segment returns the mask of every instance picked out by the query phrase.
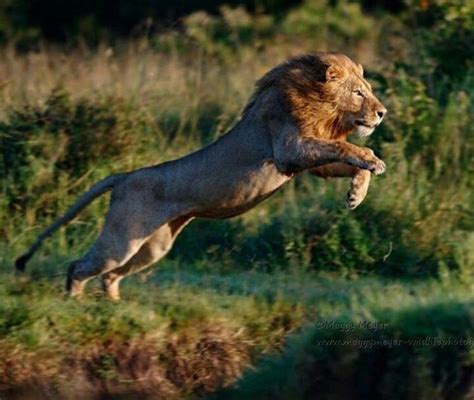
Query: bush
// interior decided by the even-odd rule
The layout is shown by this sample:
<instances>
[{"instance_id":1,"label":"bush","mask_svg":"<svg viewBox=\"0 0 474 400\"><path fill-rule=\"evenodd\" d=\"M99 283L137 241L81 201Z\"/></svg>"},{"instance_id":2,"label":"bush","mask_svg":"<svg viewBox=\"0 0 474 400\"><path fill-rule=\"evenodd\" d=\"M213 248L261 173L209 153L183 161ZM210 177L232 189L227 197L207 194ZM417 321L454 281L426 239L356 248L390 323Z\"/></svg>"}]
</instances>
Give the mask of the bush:
<instances>
[{"instance_id":1,"label":"bush","mask_svg":"<svg viewBox=\"0 0 474 400\"><path fill-rule=\"evenodd\" d=\"M303 5L288 13L283 23L283 28L286 33L300 35L320 36L324 41L336 37L345 41L355 41L368 36L369 32L373 27L371 18L363 14L359 3L344 0L332 2L328 1L306 0Z\"/></svg>"},{"instance_id":2,"label":"bush","mask_svg":"<svg viewBox=\"0 0 474 400\"><path fill-rule=\"evenodd\" d=\"M210 54L218 55L225 59L229 56L230 52L234 51L243 45L251 45L257 47L262 39L271 36L275 28L273 18L268 15L253 15L247 12L244 7L241 6L234 8L224 5L220 7L220 16L214 16L203 11L198 11L183 18L183 22L187 35L201 48Z\"/></svg>"},{"instance_id":3,"label":"bush","mask_svg":"<svg viewBox=\"0 0 474 400\"><path fill-rule=\"evenodd\" d=\"M472 56L474 49L474 15L472 5L462 1L454 1L438 0L429 6L418 9L415 15L417 23L421 25L419 32L424 48L419 50L427 53L433 74L433 81L437 86L441 83L452 86L463 82L467 73L473 69Z\"/></svg>"},{"instance_id":4,"label":"bush","mask_svg":"<svg viewBox=\"0 0 474 400\"><path fill-rule=\"evenodd\" d=\"M191 0L182 0L178 2L155 0L137 2L103 0L94 1L88 0L79 1L73 0L66 4L52 0L44 0L40 2L21 0L5 0L0 5L0 43L10 40L15 42L23 49L30 49L38 44L40 39L59 42L77 42L84 40L91 45L97 45L100 40L147 35L162 31L165 26L175 25L177 20L198 10L203 10L211 14L217 14L223 2L216 0L207 0L197 3ZM236 8L233 13L248 13L243 9L260 13L264 12L277 15L283 12L290 6L295 5L293 0L249 0L243 1L229 0L224 3Z\"/></svg>"},{"instance_id":5,"label":"bush","mask_svg":"<svg viewBox=\"0 0 474 400\"><path fill-rule=\"evenodd\" d=\"M44 106L28 106L25 110L12 111L7 122L0 123L0 178L8 183L5 194L15 207L22 206L32 200L37 200L39 195L44 191L44 185L57 181L66 176L76 179L83 175L94 165L100 163L105 164L122 153L126 149L130 142L119 127L119 122L109 102L92 102L84 99L73 103L67 93L59 88L51 93Z\"/></svg>"},{"instance_id":6,"label":"bush","mask_svg":"<svg viewBox=\"0 0 474 400\"><path fill-rule=\"evenodd\" d=\"M472 313L472 304L444 303L435 305L391 312L380 312L381 319L373 319L365 326L366 321L347 317L329 321L323 321L308 327L301 333L291 338L284 354L271 356L260 363L254 371L247 372L232 389L218 393L214 398L231 399L307 399L311 398L324 399L344 398L359 399L399 399L406 398L427 399L465 399L471 389L470 383L474 372L473 346L474 320Z\"/></svg>"}]
</instances>

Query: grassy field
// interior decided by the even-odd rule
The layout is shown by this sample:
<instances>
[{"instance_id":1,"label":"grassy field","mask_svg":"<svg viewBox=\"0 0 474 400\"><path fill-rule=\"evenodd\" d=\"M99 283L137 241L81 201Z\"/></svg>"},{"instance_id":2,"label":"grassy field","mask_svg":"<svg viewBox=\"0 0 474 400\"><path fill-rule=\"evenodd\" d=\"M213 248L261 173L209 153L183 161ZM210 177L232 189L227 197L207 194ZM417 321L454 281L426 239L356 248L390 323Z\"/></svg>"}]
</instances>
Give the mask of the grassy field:
<instances>
[{"instance_id":1,"label":"grassy field","mask_svg":"<svg viewBox=\"0 0 474 400\"><path fill-rule=\"evenodd\" d=\"M0 324L2 335L2 393L19 398L39 389L44 397L94 397L102 394L175 398L199 396L233 383L251 365L258 367L244 375L236 388L216 395L221 398L268 398L281 395L285 398L308 398L308 393L318 393L325 398L346 398L347 394L334 392L333 382L339 382L357 398L366 398L369 391L374 398L406 398L410 393L437 398L448 398L447 393L468 393L472 369L472 344L456 342L473 336L472 289L460 284L441 285L435 280L408 282L393 279L363 278L352 281L323 274L207 273L168 267L156 272L148 282L127 282L123 301L117 304L104 301L97 290L81 302L66 300L61 296L62 284L45 279L33 282L7 279L1 284L3 302ZM397 344L397 340L429 340L438 337L440 344ZM361 340L344 346L317 343L328 339ZM403 387L399 386L399 379L404 379Z\"/></svg>"},{"instance_id":2,"label":"grassy field","mask_svg":"<svg viewBox=\"0 0 474 400\"><path fill-rule=\"evenodd\" d=\"M474 71L469 60L474 10L468 5L439 2L426 9L413 6L398 14L368 14L356 3L341 2L331 7L307 0L279 19L228 7L215 17L199 11L185 18L183 29L128 41L66 50L44 42L34 51L19 54L11 44L0 51L0 398L128 398L132 396L163 398L406 399L471 399L474 395L474 224L473 205ZM259 75L290 55L324 49L341 50L364 64L366 73L390 114L367 142L387 163L387 173L373 179L366 201L352 213L343 207L348 180L321 180L303 174L268 201L243 216L225 221L195 221L181 234L169 256L152 269L124 281L120 303L104 301L96 282L83 301L66 299L63 290L67 264L82 255L100 231L108 201L104 195L45 243L23 276L14 275L13 261L46 225L67 209L77 196L102 177L176 158L215 140L235 122Z\"/></svg>"}]
</instances>

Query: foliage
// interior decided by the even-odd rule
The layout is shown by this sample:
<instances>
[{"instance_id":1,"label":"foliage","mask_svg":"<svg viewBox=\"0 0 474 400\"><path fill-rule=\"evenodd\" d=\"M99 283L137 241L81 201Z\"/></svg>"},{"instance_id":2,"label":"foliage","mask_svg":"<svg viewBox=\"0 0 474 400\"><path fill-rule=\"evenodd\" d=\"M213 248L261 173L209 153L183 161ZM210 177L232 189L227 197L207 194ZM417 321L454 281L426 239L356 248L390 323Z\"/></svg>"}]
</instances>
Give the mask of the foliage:
<instances>
[{"instance_id":1,"label":"foliage","mask_svg":"<svg viewBox=\"0 0 474 400\"><path fill-rule=\"evenodd\" d=\"M2 155L2 167L0 179L9 179L16 182L24 182L26 187L31 187L31 180L19 174L26 168L32 158L43 158L48 160L49 168L56 172L63 171L76 178L85 173L92 164L119 155L127 146L127 139L119 136L117 113L110 110L110 102L106 102L94 104L84 99L74 104L70 100L68 92L56 88L46 100L44 107L28 107L24 110L13 111L8 124L1 124L0 128ZM30 148L25 147L26 143L32 143Z\"/></svg>"},{"instance_id":2,"label":"foliage","mask_svg":"<svg viewBox=\"0 0 474 400\"><path fill-rule=\"evenodd\" d=\"M446 84L459 84L468 71L473 69L472 56L474 49L474 16L472 2L439 0L429 7L422 7L415 13L416 23L420 24L420 36L425 47L423 51L430 57L430 62L433 78L437 81L441 79Z\"/></svg>"},{"instance_id":3,"label":"foliage","mask_svg":"<svg viewBox=\"0 0 474 400\"><path fill-rule=\"evenodd\" d=\"M204 0L197 3L191 0L182 0L178 2L155 0L132 2L125 0L114 1L108 0L93 1L89 0L82 1L74 0L64 3L53 0L34 1L20 0L4 0L0 5L0 41L12 40L17 42L21 48L26 49L37 44L39 39L43 38L57 42L78 41L84 40L90 44L94 45L98 44L98 39L108 37L112 39L125 36L148 34L161 30L168 25L173 25L176 20L197 10L204 10L213 14L217 13L223 2L216 0ZM299 2L290 0L250 0L242 1L230 0L224 3L234 7L240 6L245 7L250 11L277 14L284 12L288 7Z\"/></svg>"},{"instance_id":4,"label":"foliage","mask_svg":"<svg viewBox=\"0 0 474 400\"><path fill-rule=\"evenodd\" d=\"M358 399L377 398L390 399L415 398L431 398L438 399L451 398L462 399L470 390L469 381L474 368L472 337L474 333L472 304L451 302L440 305L433 305L411 309L402 309L395 312L376 312L372 320L360 320L355 316L320 322L308 327L300 334L292 338L283 354L268 358L260 364L259 368L244 375L234 389L216 394L215 398L232 399L261 399L284 398L300 399L313 398L316 392L319 398L347 398ZM377 313L383 318L377 320ZM456 326L455 334L452 326Z\"/></svg>"},{"instance_id":5,"label":"foliage","mask_svg":"<svg viewBox=\"0 0 474 400\"><path fill-rule=\"evenodd\" d=\"M250 44L254 46L258 46L261 39L269 37L274 29L273 17L266 15L252 15L246 11L244 7L241 6L234 8L224 5L219 8L220 16L213 16L203 11L198 11L183 18L183 22L187 35L198 45L207 52L211 54L220 54L224 56L237 47Z\"/></svg>"},{"instance_id":6,"label":"foliage","mask_svg":"<svg viewBox=\"0 0 474 400\"><path fill-rule=\"evenodd\" d=\"M356 40L362 37L367 36L371 27L371 19L363 13L361 7L357 2L343 1L336 1L334 7L329 6L329 1L308 0L303 3L303 5L288 13L283 24L284 30L289 34L321 35L326 38L333 36L339 37L346 41L351 40Z\"/></svg>"},{"instance_id":7,"label":"foliage","mask_svg":"<svg viewBox=\"0 0 474 400\"><path fill-rule=\"evenodd\" d=\"M442 287L434 280L413 282L385 281L369 278L352 281L329 276L304 273L244 274L239 272L203 274L188 268L184 272L172 267L162 269L156 276L156 282L128 285L124 301L118 304L103 301L96 291L80 302L61 298L59 286L48 279L26 280L4 273L0 288L0 394L11 394L9 388L21 388L23 395L71 397L79 390L85 397L143 397L188 398L211 393L234 382L251 363L259 367L246 373L232 392L226 392L221 398L264 398L266 392L281 399L278 392L294 394L290 398L299 398L310 392L325 394L333 391L332 382L338 381L362 398L372 389L382 395L393 393L392 398L400 398L408 390L419 398L426 394L446 393L455 389L465 394L464 378L472 368L472 345L426 346L420 343L409 346L378 346L376 340L422 339L437 340L473 338L472 293L471 287L454 282ZM334 346L317 343L336 339L357 341L366 345ZM347 329L332 328L328 323L338 323ZM399 379L408 379L406 385L398 385ZM384 329L368 329L376 323ZM286 343L285 336L294 333Z\"/></svg>"}]
</instances>

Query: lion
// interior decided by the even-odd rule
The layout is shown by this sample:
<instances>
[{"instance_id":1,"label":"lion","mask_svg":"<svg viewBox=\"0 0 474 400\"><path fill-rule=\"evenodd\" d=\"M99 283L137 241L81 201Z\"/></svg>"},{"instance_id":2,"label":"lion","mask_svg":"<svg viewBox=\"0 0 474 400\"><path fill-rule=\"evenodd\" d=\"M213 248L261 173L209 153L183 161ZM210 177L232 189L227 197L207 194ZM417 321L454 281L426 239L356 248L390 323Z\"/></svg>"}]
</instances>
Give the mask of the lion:
<instances>
[{"instance_id":1,"label":"lion","mask_svg":"<svg viewBox=\"0 0 474 400\"><path fill-rule=\"evenodd\" d=\"M27 262L45 239L61 226L71 220L94 199L112 189L110 206L100 235L84 256L70 264L67 275L66 290L73 297L82 295L87 281L96 276L101 276L104 292L110 299L119 300L119 283L124 277L142 270L155 263L168 253L178 235L189 222L196 218L222 219L236 216L245 212L268 198L297 175L306 171L321 177L351 177L351 183L346 202L350 209L357 207L365 197L369 186L371 174L379 175L385 171L385 163L375 156L371 149L357 146L345 140L352 133L366 138L382 122L387 110L375 96L369 83L364 79L362 66L343 54L321 52L292 58L273 68L257 81L255 90L237 122L228 132L211 144L179 159L125 173L109 176L95 184L72 205L65 214L41 233L29 250L15 261L17 269L23 271Z\"/></svg>"}]
</instances>

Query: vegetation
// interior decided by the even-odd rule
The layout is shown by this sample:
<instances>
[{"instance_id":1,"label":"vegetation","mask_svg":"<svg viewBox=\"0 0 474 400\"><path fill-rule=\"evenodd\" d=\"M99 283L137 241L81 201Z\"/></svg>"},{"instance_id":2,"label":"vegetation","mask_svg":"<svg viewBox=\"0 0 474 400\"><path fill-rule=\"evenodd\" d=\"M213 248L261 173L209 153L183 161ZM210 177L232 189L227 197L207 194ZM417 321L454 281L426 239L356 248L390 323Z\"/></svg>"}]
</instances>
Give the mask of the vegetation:
<instances>
[{"instance_id":1,"label":"vegetation","mask_svg":"<svg viewBox=\"0 0 474 400\"><path fill-rule=\"evenodd\" d=\"M243 398L262 399L283 398L301 399L314 398L347 398L356 399L379 398L387 399L424 398L444 399L449 398L468 398L472 393L472 341L460 338L462 333L464 338L473 336L472 303L445 301L434 305L390 311L377 312L387 324L371 321L372 325L361 321L354 315L345 315L334 321L332 326L326 327L319 323L309 326L289 342L286 350L279 356L266 359L257 370L247 373L236 387L219 393L216 398ZM434 325L439 336L436 340L431 340L425 335L433 333Z\"/></svg>"},{"instance_id":2,"label":"vegetation","mask_svg":"<svg viewBox=\"0 0 474 400\"><path fill-rule=\"evenodd\" d=\"M474 318L473 311L474 268L473 161L474 153L474 67L471 60L474 26L474 8L470 3L437 1L368 12L370 3L305 1L287 10L221 5L183 16L180 28L134 34L126 40L108 33L90 46L71 46L89 33L80 23L69 44L51 44L40 31L31 42L25 42L29 27L16 27L19 35L6 35L0 63L0 393L20 397L39 389L46 396L73 397L75 389L92 396L136 394L171 398L200 396L213 392L218 398L278 398L347 398L347 392L334 392L334 386L344 387L360 398L467 398L472 395ZM366 201L352 213L343 207L348 180L321 181L303 174L264 204L242 216L228 221L195 221L182 233L170 255L156 268L126 282L121 304L106 303L95 291L82 302L64 300L61 289L67 263L80 256L99 233L107 205L107 197L98 200L45 244L25 277L14 277L12 261L30 244L39 231L60 214L95 181L113 172L129 170L175 158L213 141L234 123L252 90L253 82L272 66L292 54L326 49L343 51L365 65L368 77L390 113L367 143L387 162L387 174L374 178ZM401 345L397 346L325 345L320 340L412 340L425 338L453 339L450 345ZM353 325L365 320L387 324L383 330L320 328L328 320ZM12 18L2 17L0 27L12 26Z\"/></svg>"}]
</instances>

